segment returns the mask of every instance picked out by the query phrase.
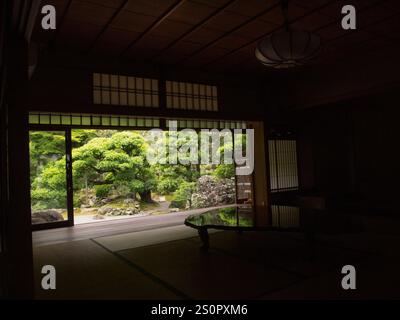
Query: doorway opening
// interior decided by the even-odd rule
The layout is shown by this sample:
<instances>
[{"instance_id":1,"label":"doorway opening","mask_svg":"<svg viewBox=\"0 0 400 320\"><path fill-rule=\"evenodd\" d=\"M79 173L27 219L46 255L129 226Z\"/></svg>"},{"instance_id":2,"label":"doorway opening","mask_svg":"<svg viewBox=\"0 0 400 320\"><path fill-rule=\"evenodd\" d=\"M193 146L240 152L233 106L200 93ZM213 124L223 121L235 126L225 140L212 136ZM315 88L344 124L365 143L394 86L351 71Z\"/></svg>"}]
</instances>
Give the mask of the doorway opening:
<instances>
[{"instance_id":1,"label":"doorway opening","mask_svg":"<svg viewBox=\"0 0 400 320\"><path fill-rule=\"evenodd\" d=\"M253 194L252 190L251 177L239 178L235 174L235 164L150 164L146 158L147 143L145 138L148 128L83 128L71 126L62 130L45 130L39 127L31 128L30 135L31 176L31 196L32 224L34 229L41 229L75 225L94 222L115 220L153 215L165 215L183 211L195 210L209 207L233 205L237 203L251 203Z\"/></svg>"},{"instance_id":2,"label":"doorway opening","mask_svg":"<svg viewBox=\"0 0 400 320\"><path fill-rule=\"evenodd\" d=\"M72 190L71 169L71 150L70 129L46 131L32 130L29 133L30 163L31 204L31 222L33 226L40 226L40 228L47 228L67 226L73 225L73 216L72 195L70 191Z\"/></svg>"}]
</instances>

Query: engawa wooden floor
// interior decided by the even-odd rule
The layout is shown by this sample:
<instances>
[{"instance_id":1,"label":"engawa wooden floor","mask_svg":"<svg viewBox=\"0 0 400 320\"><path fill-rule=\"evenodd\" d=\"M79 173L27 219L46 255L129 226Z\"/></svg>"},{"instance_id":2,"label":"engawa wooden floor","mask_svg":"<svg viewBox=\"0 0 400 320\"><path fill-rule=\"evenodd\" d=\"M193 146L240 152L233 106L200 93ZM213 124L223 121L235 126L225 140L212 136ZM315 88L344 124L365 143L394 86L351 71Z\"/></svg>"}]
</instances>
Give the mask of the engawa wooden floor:
<instances>
[{"instance_id":1,"label":"engawa wooden floor","mask_svg":"<svg viewBox=\"0 0 400 320\"><path fill-rule=\"evenodd\" d=\"M306 258L308 249L301 235L251 232L240 234L233 232L219 232L211 234L211 251L206 255L199 250L199 240L194 231L182 225L132 232L126 225L114 226L113 236L103 230L90 235L84 232L70 241L64 236L64 241L45 245L43 237L34 248L36 287L36 297L40 299L235 299L315 299L400 298L400 222L396 220L369 219L366 232L350 235L317 237L317 257L311 261ZM57 288L53 291L41 290L41 266L46 264L55 265L57 272ZM341 267L347 264L355 265L357 272L357 289L344 291L341 287Z\"/></svg>"},{"instance_id":2,"label":"engawa wooden floor","mask_svg":"<svg viewBox=\"0 0 400 320\"><path fill-rule=\"evenodd\" d=\"M200 213L211 209L213 208L208 208L204 209L196 209L188 211L159 215L139 217L131 217L123 219L111 221L99 221L91 223L87 223L65 228L51 229L33 232L32 237L34 247L39 246L67 242L81 240L126 233L160 228L169 226L182 225L186 217L191 214ZM226 205L220 207L227 207Z\"/></svg>"}]
</instances>

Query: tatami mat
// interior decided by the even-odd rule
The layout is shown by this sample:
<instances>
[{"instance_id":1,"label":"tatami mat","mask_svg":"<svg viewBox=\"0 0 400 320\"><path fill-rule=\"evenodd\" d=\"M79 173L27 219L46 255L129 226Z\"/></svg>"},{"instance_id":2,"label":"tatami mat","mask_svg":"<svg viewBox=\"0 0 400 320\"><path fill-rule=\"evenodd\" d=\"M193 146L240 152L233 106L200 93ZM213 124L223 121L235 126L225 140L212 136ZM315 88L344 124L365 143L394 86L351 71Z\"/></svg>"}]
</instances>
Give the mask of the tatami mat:
<instances>
[{"instance_id":1,"label":"tatami mat","mask_svg":"<svg viewBox=\"0 0 400 320\"><path fill-rule=\"evenodd\" d=\"M395 258L396 257L400 257L400 235L389 234L370 232L362 232L364 233L342 235L337 237L329 236L320 236L322 244L333 245L345 249L353 250L365 253L366 254L382 255Z\"/></svg>"},{"instance_id":2,"label":"tatami mat","mask_svg":"<svg viewBox=\"0 0 400 320\"><path fill-rule=\"evenodd\" d=\"M354 265L356 269L356 290L343 290L340 284L343 277L339 269L337 269L319 276L310 278L279 291L274 292L260 297L260 299L355 299L400 299L400 276L399 271L400 265L398 261L382 259L371 259Z\"/></svg>"},{"instance_id":3,"label":"tatami mat","mask_svg":"<svg viewBox=\"0 0 400 320\"><path fill-rule=\"evenodd\" d=\"M300 279L296 275L241 259L213 250L207 254L200 251L197 242L186 240L181 240L152 246L126 250L119 252L120 255L159 278L166 281L190 297L196 299L245 299L254 298L271 291L286 287Z\"/></svg>"},{"instance_id":4,"label":"tatami mat","mask_svg":"<svg viewBox=\"0 0 400 320\"><path fill-rule=\"evenodd\" d=\"M287 233L269 232L247 232L240 234L234 233L219 234L213 235L211 242L211 246L216 249L238 257L259 263L271 267L273 266L280 269L307 277L318 275L340 267L346 264L353 264L365 259L366 255L355 251L343 250L339 248L327 246L322 246L316 241L313 258L314 259L310 259L311 253L310 245L302 236L295 238L289 237Z\"/></svg>"},{"instance_id":5,"label":"tatami mat","mask_svg":"<svg viewBox=\"0 0 400 320\"><path fill-rule=\"evenodd\" d=\"M108 249L112 251L119 251L132 248L136 248L146 246L172 241L194 237L198 235L197 231L194 229L183 225L179 226L167 227L143 231L127 233L119 235L110 236L97 238L95 240L102 245Z\"/></svg>"},{"instance_id":6,"label":"tatami mat","mask_svg":"<svg viewBox=\"0 0 400 320\"><path fill-rule=\"evenodd\" d=\"M154 281L147 276L130 266L114 255L90 240L83 240L54 245L39 247L34 249L35 294L37 299L174 299L178 298L175 294L160 284ZM56 269L56 290L43 290L40 285L42 277L41 268L45 265L53 265Z\"/></svg>"},{"instance_id":7,"label":"tatami mat","mask_svg":"<svg viewBox=\"0 0 400 320\"><path fill-rule=\"evenodd\" d=\"M175 299L183 298L204 299L265 299L362 298L399 297L397 289L400 285L400 279L398 275L399 237L392 234L382 234L370 232L350 235L317 237L314 259L310 260L310 249L302 234L269 232L243 232L223 231L210 233L210 250L206 254L199 249L201 243L196 231L185 226L175 226L99 238L38 247L34 248L34 254L36 285L36 297L42 299ZM55 266L57 271L57 289L53 291L42 290L40 286L41 274L41 267L48 264ZM357 272L357 290L345 292L340 286L342 276L341 267L348 264L355 265Z\"/></svg>"}]
</instances>

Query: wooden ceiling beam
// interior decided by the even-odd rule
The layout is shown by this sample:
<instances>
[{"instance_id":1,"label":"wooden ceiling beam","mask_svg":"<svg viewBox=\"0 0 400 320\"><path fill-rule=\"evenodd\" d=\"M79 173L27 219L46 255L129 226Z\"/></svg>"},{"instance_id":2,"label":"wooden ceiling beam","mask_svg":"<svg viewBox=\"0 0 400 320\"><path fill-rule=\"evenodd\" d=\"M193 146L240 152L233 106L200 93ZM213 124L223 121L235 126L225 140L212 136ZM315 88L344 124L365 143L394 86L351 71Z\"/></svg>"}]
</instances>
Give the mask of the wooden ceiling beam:
<instances>
[{"instance_id":1,"label":"wooden ceiling beam","mask_svg":"<svg viewBox=\"0 0 400 320\"><path fill-rule=\"evenodd\" d=\"M374 25L385 22L387 20L399 15L399 12L396 12L391 15L369 24L361 28L357 28L356 30L350 30L344 34L343 34L324 43L324 44L331 43L351 35L357 32L365 29ZM357 12L358 14L363 12L376 6L388 1L389 0L379 0L367 6L362 8ZM337 19L313 30L313 32L317 32L327 27L329 27L340 22L342 18L341 16ZM247 58L237 63L229 65L229 67L235 67L240 66L247 63L254 58ZM385 37L387 39L397 44L399 42ZM369 41L363 41L360 43L366 43Z\"/></svg>"},{"instance_id":2,"label":"wooden ceiling beam","mask_svg":"<svg viewBox=\"0 0 400 320\"><path fill-rule=\"evenodd\" d=\"M119 56L121 56L125 55L131 48L145 37L156 28L172 14L183 4L188 0L177 0L157 19L143 32L135 39L124 49L122 51Z\"/></svg>"},{"instance_id":3,"label":"wooden ceiling beam","mask_svg":"<svg viewBox=\"0 0 400 320\"><path fill-rule=\"evenodd\" d=\"M130 0L125 0L116 10L101 30L96 36L94 40L89 47L87 51L89 52L90 51L95 47L95 45L97 42L106 31L119 14L124 10L125 10Z\"/></svg>"},{"instance_id":4,"label":"wooden ceiling beam","mask_svg":"<svg viewBox=\"0 0 400 320\"><path fill-rule=\"evenodd\" d=\"M344 34L338 36L325 42L325 44L334 42L335 41L351 35L355 33L363 30L367 28L378 24L383 23L392 18L400 14L397 11L392 14L388 16L368 24L365 26L361 27L354 30L349 30ZM389 1L390 0L378 0L362 8L357 11L357 15L358 15L365 11L375 7ZM340 23L340 22L342 18L340 16L340 18L332 22L313 30L313 32L317 32L331 26L336 23ZM399 42L382 35L381 36L388 40L396 43Z\"/></svg>"},{"instance_id":5,"label":"wooden ceiling beam","mask_svg":"<svg viewBox=\"0 0 400 320\"><path fill-rule=\"evenodd\" d=\"M222 39L228 36L239 29L248 24L259 18L268 12L272 10L281 5L280 2L278 2L267 8L258 14L246 20L237 26L231 29L220 36L214 40L196 50L190 55L180 60L177 64L181 64L197 55L216 43Z\"/></svg>"},{"instance_id":6,"label":"wooden ceiling beam","mask_svg":"<svg viewBox=\"0 0 400 320\"><path fill-rule=\"evenodd\" d=\"M278 27L274 29L250 41L242 45L237 48L232 50L221 56L203 65L209 65L217 62L225 58L230 55L235 53L259 41L282 28L283 27ZM308 12L301 16L290 21L289 20L289 25L294 23L330 5L335 2L340 1L338 0L332 0L323 5Z\"/></svg>"},{"instance_id":7,"label":"wooden ceiling beam","mask_svg":"<svg viewBox=\"0 0 400 320\"><path fill-rule=\"evenodd\" d=\"M355 33L355 32L359 31L376 24L381 23L388 19L392 18L400 13L396 12L390 16L373 23L369 24L365 27L356 29L357 30L351 30L348 32L333 39L332 39L324 43L330 43ZM363 12L374 7L390 0L378 0L368 5L359 10L358 14ZM323 29L331 26L340 22L342 18L341 15L339 18L313 30L313 32L317 32ZM245 64L254 58L247 58L237 63L230 65L230 67L234 67ZM212 61L203 65L209 65L219 61L232 53L227 53L227 54ZM278 29L271 31L271 33L276 31ZM297 22L292 20L290 23ZM306 16L302 16L301 19L305 17ZM263 35L268 36L269 34ZM309 13L305 14L308 15Z\"/></svg>"},{"instance_id":8,"label":"wooden ceiling beam","mask_svg":"<svg viewBox=\"0 0 400 320\"><path fill-rule=\"evenodd\" d=\"M195 32L204 26L208 21L216 16L225 10L234 3L238 1L239 0L230 0L225 4L214 11L195 25L182 35L174 40L169 44L163 48L154 55L147 60L147 61L151 62L152 61L163 54L172 47L180 41L184 40L186 38L191 34Z\"/></svg>"},{"instance_id":9,"label":"wooden ceiling beam","mask_svg":"<svg viewBox=\"0 0 400 320\"><path fill-rule=\"evenodd\" d=\"M357 15L363 12L376 6L384 3L390 0L378 0L362 8L357 11ZM317 28L312 31L314 32L318 32L321 30L331 26L338 23L342 20L342 16L339 16L339 18L322 26Z\"/></svg>"}]
</instances>

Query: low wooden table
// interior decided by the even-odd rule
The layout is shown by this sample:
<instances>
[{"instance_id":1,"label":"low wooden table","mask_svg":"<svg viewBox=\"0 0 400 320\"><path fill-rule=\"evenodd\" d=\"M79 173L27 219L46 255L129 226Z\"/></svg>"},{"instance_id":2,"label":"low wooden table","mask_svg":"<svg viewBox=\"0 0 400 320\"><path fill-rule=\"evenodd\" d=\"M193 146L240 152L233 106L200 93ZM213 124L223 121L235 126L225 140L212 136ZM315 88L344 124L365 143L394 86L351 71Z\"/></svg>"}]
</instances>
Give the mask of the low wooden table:
<instances>
[{"instance_id":1,"label":"low wooden table","mask_svg":"<svg viewBox=\"0 0 400 320\"><path fill-rule=\"evenodd\" d=\"M307 209L292 206L276 205L269 207L266 221L257 221L256 217L252 208L248 206L240 206L216 209L209 210L203 213L191 215L186 218L184 223L188 226L197 229L199 236L202 241L201 250L208 251L210 245L209 240L208 229L229 230L241 232L246 231L264 231L287 232L297 232L304 233L306 239L310 246L310 256L314 257L314 243L316 234L339 234L360 232L364 230L363 221L359 218L354 216L344 215L333 212L311 209Z\"/></svg>"}]
</instances>

